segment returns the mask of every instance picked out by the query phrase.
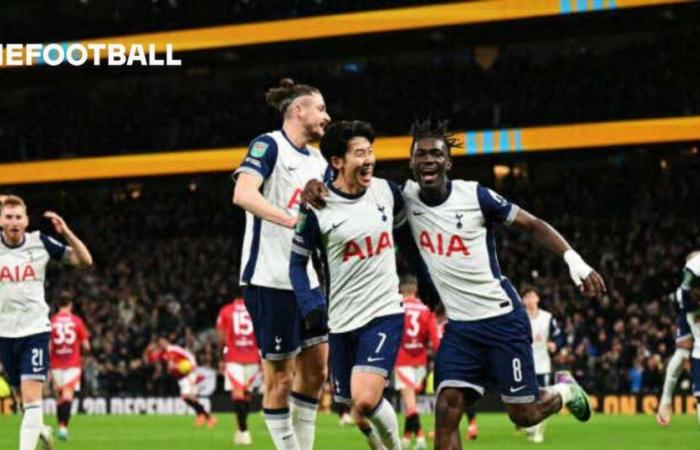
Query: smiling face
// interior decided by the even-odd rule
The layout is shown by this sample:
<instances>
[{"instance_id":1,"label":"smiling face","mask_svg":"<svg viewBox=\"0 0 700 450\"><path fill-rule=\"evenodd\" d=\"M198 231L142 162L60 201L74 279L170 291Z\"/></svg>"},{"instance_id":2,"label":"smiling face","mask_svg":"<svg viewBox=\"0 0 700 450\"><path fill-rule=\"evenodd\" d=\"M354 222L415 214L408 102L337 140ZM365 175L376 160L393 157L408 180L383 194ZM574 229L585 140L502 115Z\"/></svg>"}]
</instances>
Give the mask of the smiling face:
<instances>
[{"instance_id":1,"label":"smiling face","mask_svg":"<svg viewBox=\"0 0 700 450\"><path fill-rule=\"evenodd\" d=\"M367 138L358 136L349 140L347 146L347 151L343 157L332 157L330 162L339 175L341 183L352 192L366 189L371 183L376 162L376 158L373 149L372 144Z\"/></svg>"},{"instance_id":2,"label":"smiling face","mask_svg":"<svg viewBox=\"0 0 700 450\"><path fill-rule=\"evenodd\" d=\"M452 163L449 148L447 144L444 140L436 138L421 138L416 141L412 150L410 165L412 171L415 179L423 190L434 191L439 191L444 189L447 182L447 172L451 169Z\"/></svg>"}]
</instances>

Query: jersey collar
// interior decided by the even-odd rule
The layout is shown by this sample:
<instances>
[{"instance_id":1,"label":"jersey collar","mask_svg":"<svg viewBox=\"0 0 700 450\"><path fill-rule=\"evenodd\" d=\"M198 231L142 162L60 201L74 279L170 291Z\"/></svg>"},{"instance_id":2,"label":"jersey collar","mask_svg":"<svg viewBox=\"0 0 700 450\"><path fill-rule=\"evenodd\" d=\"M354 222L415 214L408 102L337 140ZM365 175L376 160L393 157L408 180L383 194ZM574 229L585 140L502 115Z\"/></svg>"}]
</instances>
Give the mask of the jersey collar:
<instances>
[{"instance_id":1,"label":"jersey collar","mask_svg":"<svg viewBox=\"0 0 700 450\"><path fill-rule=\"evenodd\" d=\"M280 129L281 133L283 136L287 141L296 151L300 153L308 156L310 154L309 150L305 147L301 148L296 146L289 138L284 130L285 129Z\"/></svg>"},{"instance_id":2,"label":"jersey collar","mask_svg":"<svg viewBox=\"0 0 700 450\"><path fill-rule=\"evenodd\" d=\"M367 189L364 190L356 194L352 194L346 193L340 190L333 185L332 182L328 182L330 183L327 183L328 188L334 193L343 198L353 200L361 198L367 191Z\"/></svg>"},{"instance_id":3,"label":"jersey collar","mask_svg":"<svg viewBox=\"0 0 700 450\"><path fill-rule=\"evenodd\" d=\"M26 240L26 232L23 238L23 239L20 243L16 245L12 245L5 241L3 232L0 232L0 240L4 246L10 249L14 249L22 247L25 244Z\"/></svg>"},{"instance_id":4,"label":"jersey collar","mask_svg":"<svg viewBox=\"0 0 700 450\"><path fill-rule=\"evenodd\" d=\"M425 205L429 207L435 207L439 206L443 204L448 200L451 195L452 187L452 182L451 180L447 180L447 194L444 200L440 202L435 203L429 202L424 201L424 200L420 195L420 190L418 194L418 199Z\"/></svg>"}]
</instances>

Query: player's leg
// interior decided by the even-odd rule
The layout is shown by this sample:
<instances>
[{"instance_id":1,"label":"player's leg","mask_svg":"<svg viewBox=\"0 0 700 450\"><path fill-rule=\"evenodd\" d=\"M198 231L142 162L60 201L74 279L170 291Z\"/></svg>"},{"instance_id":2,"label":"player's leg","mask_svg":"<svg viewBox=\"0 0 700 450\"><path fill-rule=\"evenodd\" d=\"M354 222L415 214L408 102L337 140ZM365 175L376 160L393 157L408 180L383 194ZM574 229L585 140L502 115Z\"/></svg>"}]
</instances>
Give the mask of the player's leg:
<instances>
[{"instance_id":1,"label":"player's leg","mask_svg":"<svg viewBox=\"0 0 700 450\"><path fill-rule=\"evenodd\" d=\"M292 388L295 363L294 359L299 352L301 345L299 331L298 314L295 301L291 292L248 285L244 290L245 305L252 319L255 334L262 357L263 383L263 399L262 403L265 421L269 432L278 450L298 450L299 446L295 435L289 405L289 398Z\"/></svg>"},{"instance_id":2,"label":"player's leg","mask_svg":"<svg viewBox=\"0 0 700 450\"><path fill-rule=\"evenodd\" d=\"M364 435L371 450L384 450L385 448L379 435L375 429L374 429L369 421L354 408L352 408L352 418L354 422L363 435Z\"/></svg>"},{"instance_id":3,"label":"player's leg","mask_svg":"<svg viewBox=\"0 0 700 450\"><path fill-rule=\"evenodd\" d=\"M669 425L671 418L671 407L673 394L684 365L685 360L689 358L693 343L691 328L684 313L679 313L676 322L676 349L667 364L663 389L656 418L658 424L664 426Z\"/></svg>"},{"instance_id":4,"label":"player's leg","mask_svg":"<svg viewBox=\"0 0 700 450\"><path fill-rule=\"evenodd\" d=\"M295 374L290 401L294 430L301 450L312 450L315 434L315 426L319 400L328 375L327 365L328 357L328 351L327 334L314 336L302 334L302 351L295 359Z\"/></svg>"},{"instance_id":5,"label":"player's leg","mask_svg":"<svg viewBox=\"0 0 700 450\"><path fill-rule=\"evenodd\" d=\"M451 387L444 385L439 391L436 401L435 412L435 450L457 450L462 449L462 444L459 427L464 410L475 403L483 394L479 391L472 388Z\"/></svg>"},{"instance_id":6,"label":"player's leg","mask_svg":"<svg viewBox=\"0 0 700 450\"><path fill-rule=\"evenodd\" d=\"M588 421L592 413L592 407L589 397L568 372L558 372L555 386L540 389L536 377L532 349L532 333L530 323L526 313L521 306L508 314L485 322L484 334L488 336L491 346L488 357L491 370L497 380L500 387L502 401L506 404L509 416L516 425L523 427L534 426L566 405L574 417L581 421Z\"/></svg>"},{"instance_id":7,"label":"player's leg","mask_svg":"<svg viewBox=\"0 0 700 450\"><path fill-rule=\"evenodd\" d=\"M81 368L70 368L62 370L60 375L62 376L60 394L57 394L58 401L57 408L57 413L59 417L59 428L58 435L61 440L68 440L68 427L72 413L72 405L75 392L80 390L81 372Z\"/></svg>"},{"instance_id":8,"label":"player's leg","mask_svg":"<svg viewBox=\"0 0 700 450\"><path fill-rule=\"evenodd\" d=\"M201 426L205 424L210 420L211 416L206 410L197 397L196 378L196 373L192 373L182 378L178 381L180 392L180 396L184 402L194 410L196 416L195 421L195 426Z\"/></svg>"},{"instance_id":9,"label":"player's leg","mask_svg":"<svg viewBox=\"0 0 700 450\"><path fill-rule=\"evenodd\" d=\"M399 314L376 318L356 332L356 351L351 380L351 392L355 409L371 423L377 431L383 443L388 450L400 449L401 445L396 414L393 407L383 396L386 381L392 370L398 353L404 322L404 314Z\"/></svg>"},{"instance_id":10,"label":"player's leg","mask_svg":"<svg viewBox=\"0 0 700 450\"><path fill-rule=\"evenodd\" d=\"M528 435L528 439L536 443L542 443L544 439L544 431L546 423L546 418L536 425L525 430ZM551 374L537 374L537 381L540 388L547 388L550 384Z\"/></svg>"},{"instance_id":11,"label":"player's leg","mask_svg":"<svg viewBox=\"0 0 700 450\"><path fill-rule=\"evenodd\" d=\"M414 384L414 368L409 366L397 366L394 370L394 387L399 392L401 400L403 404L405 413L404 431L402 440L402 444L405 450L410 444L410 440L417 431L415 420L410 418L417 414L416 399Z\"/></svg>"},{"instance_id":12,"label":"player's leg","mask_svg":"<svg viewBox=\"0 0 700 450\"><path fill-rule=\"evenodd\" d=\"M334 406L334 410L339 417L339 424L342 428L342 426L351 425L355 424L354 418L351 414L351 407L346 404L336 402Z\"/></svg>"},{"instance_id":13,"label":"player's leg","mask_svg":"<svg viewBox=\"0 0 700 450\"><path fill-rule=\"evenodd\" d=\"M461 322L449 321L446 326L444 335L435 362L434 383L437 394L435 424L435 450L453 450L462 448L459 426L465 407L473 404L485 391L485 386L488 381L487 366L488 347L481 340L479 327L471 322Z\"/></svg>"},{"instance_id":14,"label":"player's leg","mask_svg":"<svg viewBox=\"0 0 700 450\"><path fill-rule=\"evenodd\" d=\"M42 333L17 340L20 372L20 388L23 410L23 416L20 428L20 450L34 450L38 441L41 443L44 449L53 449L53 438L51 428L43 424L42 389L48 373L49 339L49 333Z\"/></svg>"},{"instance_id":15,"label":"player's leg","mask_svg":"<svg viewBox=\"0 0 700 450\"><path fill-rule=\"evenodd\" d=\"M695 397L697 406L696 410L698 422L700 425L700 358L691 358L691 374L693 393Z\"/></svg>"},{"instance_id":16,"label":"player's leg","mask_svg":"<svg viewBox=\"0 0 700 450\"><path fill-rule=\"evenodd\" d=\"M465 411L465 415L467 416L468 425L467 434L467 438L470 440L476 440L478 436L479 430L478 425L476 421L476 416L477 414L475 405L472 403L466 407Z\"/></svg>"},{"instance_id":17,"label":"player's leg","mask_svg":"<svg viewBox=\"0 0 700 450\"><path fill-rule=\"evenodd\" d=\"M234 445L248 445L252 444L252 439L248 430L247 423L247 418L250 408L250 397L247 391L247 381L249 376L256 376L258 371L258 366L254 364L248 365L228 362L225 367L225 390L230 391L233 403L234 414L236 415L237 429L234 435Z\"/></svg>"},{"instance_id":18,"label":"player's leg","mask_svg":"<svg viewBox=\"0 0 700 450\"><path fill-rule=\"evenodd\" d=\"M353 407L351 408L352 401L351 394L351 384L352 370L355 359L356 348L354 340L353 332L345 333L333 333L329 334L329 357L331 376L331 385L334 401L339 404L347 405L348 410L351 410L355 423L366 439L370 449L379 450L384 448L379 436L368 421Z\"/></svg>"}]
</instances>

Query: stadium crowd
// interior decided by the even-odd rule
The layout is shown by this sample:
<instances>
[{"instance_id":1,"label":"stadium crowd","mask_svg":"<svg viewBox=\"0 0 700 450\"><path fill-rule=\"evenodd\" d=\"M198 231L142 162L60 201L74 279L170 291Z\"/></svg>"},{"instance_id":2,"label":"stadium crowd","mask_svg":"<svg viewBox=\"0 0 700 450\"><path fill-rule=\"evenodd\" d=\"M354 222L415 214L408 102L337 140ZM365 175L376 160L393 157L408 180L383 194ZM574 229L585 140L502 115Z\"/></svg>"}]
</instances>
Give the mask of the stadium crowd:
<instances>
[{"instance_id":1,"label":"stadium crowd","mask_svg":"<svg viewBox=\"0 0 700 450\"><path fill-rule=\"evenodd\" d=\"M450 117L456 129L479 129L699 114L700 92L692 87L700 75L700 54L697 50L700 27L673 31L571 39L554 48L534 41L494 47L446 47L428 52L406 51L348 59L326 59L247 64L243 61L213 67L206 64L155 76L133 73L117 76L91 74L78 81L8 84L2 87L0 106L4 119L0 125L1 161L37 160L50 158L247 145L253 132L275 127L278 119L264 103L263 92L285 75L321 88L333 118L361 118L372 122L381 135L405 135L414 115L429 112L441 117ZM616 70L610 70L609 61L615 61ZM347 95L349 85L356 94Z\"/></svg>"},{"instance_id":2,"label":"stadium crowd","mask_svg":"<svg viewBox=\"0 0 700 450\"><path fill-rule=\"evenodd\" d=\"M666 296L677 286L685 254L699 246L700 222L687 205L700 203L700 188L697 177L700 161L696 149L623 151L596 156L571 156L568 164L541 157L512 165L509 176L494 178L482 171L477 178L555 225L605 277L610 294L599 302L582 298L571 283L564 264L518 234L501 229L500 261L504 271L516 285L535 284L543 299L542 306L555 314L566 336L566 344L554 358L555 368L569 368L591 392L660 392L665 361L672 354L675 313ZM48 299L55 299L59 291L70 288L75 294L76 309L91 330L93 351L85 360L84 387L86 394L175 394L175 382L157 367L143 365L142 352L153 337L166 334L195 352L201 365L217 368L219 356L213 328L219 308L236 294L243 216L229 203L231 184L224 174L193 178L156 179L125 183L65 185L49 191L36 188L20 188L35 216L50 206L61 211L92 248L96 267L88 273L50 271ZM400 180L406 168L401 164L381 165L379 175ZM453 177L470 177L475 172L470 160L458 158ZM680 382L681 389L688 389L687 383Z\"/></svg>"}]
</instances>

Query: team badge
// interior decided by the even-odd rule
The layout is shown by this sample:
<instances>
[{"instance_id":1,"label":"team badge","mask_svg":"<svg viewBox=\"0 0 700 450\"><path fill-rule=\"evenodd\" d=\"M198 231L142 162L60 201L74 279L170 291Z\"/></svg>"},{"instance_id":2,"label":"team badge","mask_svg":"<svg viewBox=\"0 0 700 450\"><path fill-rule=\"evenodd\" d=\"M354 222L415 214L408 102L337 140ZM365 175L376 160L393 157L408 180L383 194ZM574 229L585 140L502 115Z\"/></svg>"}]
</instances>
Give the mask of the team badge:
<instances>
[{"instance_id":1,"label":"team badge","mask_svg":"<svg viewBox=\"0 0 700 450\"><path fill-rule=\"evenodd\" d=\"M269 146L267 143L260 141L254 143L252 147L250 152L251 156L258 158L263 157L265 154Z\"/></svg>"}]
</instances>

